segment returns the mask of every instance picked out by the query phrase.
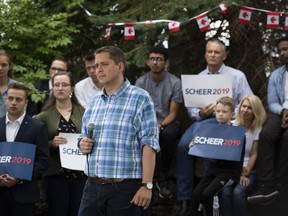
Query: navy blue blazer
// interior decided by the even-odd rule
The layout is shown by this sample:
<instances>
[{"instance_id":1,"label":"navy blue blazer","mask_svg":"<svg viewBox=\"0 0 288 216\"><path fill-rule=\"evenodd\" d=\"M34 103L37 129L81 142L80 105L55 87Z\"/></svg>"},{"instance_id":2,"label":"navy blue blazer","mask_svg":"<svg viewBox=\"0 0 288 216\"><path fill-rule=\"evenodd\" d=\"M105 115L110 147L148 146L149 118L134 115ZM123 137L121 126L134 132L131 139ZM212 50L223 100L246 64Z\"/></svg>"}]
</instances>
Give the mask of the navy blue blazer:
<instances>
[{"instance_id":1,"label":"navy blue blazer","mask_svg":"<svg viewBox=\"0 0 288 216\"><path fill-rule=\"evenodd\" d=\"M16 202L21 203L34 203L40 201L40 191L38 185L38 181L46 170L48 166L49 154L49 142L47 129L46 125L41 122L26 115L23 120L23 121L15 138L15 141L20 142L24 142L36 145L36 148L34 164L32 176L32 181L25 181L20 185L16 185L10 188L5 188L0 189L0 196L2 196L7 190L11 190L12 193ZM5 120L6 116L0 118L0 142L6 142L6 125Z\"/></svg>"}]
</instances>

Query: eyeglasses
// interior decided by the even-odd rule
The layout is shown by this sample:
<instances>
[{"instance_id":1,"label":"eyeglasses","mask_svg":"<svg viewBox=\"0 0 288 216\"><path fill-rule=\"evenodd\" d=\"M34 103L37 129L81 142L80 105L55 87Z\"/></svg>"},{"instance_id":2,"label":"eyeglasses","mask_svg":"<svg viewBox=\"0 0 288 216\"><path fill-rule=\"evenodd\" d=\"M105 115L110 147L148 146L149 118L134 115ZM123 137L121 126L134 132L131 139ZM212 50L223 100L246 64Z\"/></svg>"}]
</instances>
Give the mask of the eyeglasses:
<instances>
[{"instance_id":1,"label":"eyeglasses","mask_svg":"<svg viewBox=\"0 0 288 216\"><path fill-rule=\"evenodd\" d=\"M149 61L154 62L154 61L159 62L164 61L164 59L160 57L151 57L150 56Z\"/></svg>"},{"instance_id":2,"label":"eyeglasses","mask_svg":"<svg viewBox=\"0 0 288 216\"><path fill-rule=\"evenodd\" d=\"M67 70L60 68L55 67L51 67L50 70L56 72L54 73L63 72L67 72Z\"/></svg>"},{"instance_id":3,"label":"eyeglasses","mask_svg":"<svg viewBox=\"0 0 288 216\"><path fill-rule=\"evenodd\" d=\"M72 85L68 83L55 83L53 86L53 87L58 88L60 88L61 85L62 88L66 88Z\"/></svg>"}]
</instances>

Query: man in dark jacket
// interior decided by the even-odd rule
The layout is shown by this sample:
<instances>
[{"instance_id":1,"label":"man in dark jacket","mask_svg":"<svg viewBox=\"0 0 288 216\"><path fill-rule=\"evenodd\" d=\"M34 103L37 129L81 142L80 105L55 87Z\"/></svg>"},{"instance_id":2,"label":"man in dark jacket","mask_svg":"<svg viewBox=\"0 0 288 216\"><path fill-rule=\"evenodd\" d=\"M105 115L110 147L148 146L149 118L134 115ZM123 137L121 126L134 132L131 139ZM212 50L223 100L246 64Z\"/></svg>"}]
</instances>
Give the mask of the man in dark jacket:
<instances>
[{"instance_id":1,"label":"man in dark jacket","mask_svg":"<svg viewBox=\"0 0 288 216\"><path fill-rule=\"evenodd\" d=\"M49 152L48 135L46 126L42 123L26 115L25 108L28 103L28 91L27 87L20 83L16 82L9 85L5 103L7 111L6 116L0 118L0 144L6 142L11 143L11 148L14 148L16 142L20 142L35 145L36 148L31 181L19 179L14 176L9 172L5 173L2 172L0 178L0 208L1 216L17 216L19 215L32 216L34 204L40 199L40 194L37 181L42 175L48 166Z\"/></svg>"}]
</instances>

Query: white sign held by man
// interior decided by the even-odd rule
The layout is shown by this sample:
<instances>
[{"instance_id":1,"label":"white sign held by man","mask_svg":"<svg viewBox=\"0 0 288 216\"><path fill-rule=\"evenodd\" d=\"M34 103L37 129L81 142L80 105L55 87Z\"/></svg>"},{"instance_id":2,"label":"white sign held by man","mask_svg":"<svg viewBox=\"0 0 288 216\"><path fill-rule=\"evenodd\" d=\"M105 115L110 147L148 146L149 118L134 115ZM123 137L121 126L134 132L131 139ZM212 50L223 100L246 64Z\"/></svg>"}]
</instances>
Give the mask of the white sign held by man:
<instances>
[{"instance_id":1,"label":"white sign held by man","mask_svg":"<svg viewBox=\"0 0 288 216\"><path fill-rule=\"evenodd\" d=\"M197 107L202 108L202 107L211 103L215 103L220 97L227 96L232 97L232 76L226 75L216 74L218 75L181 75L182 85L182 89L184 98L185 106L188 107Z\"/></svg>"}]
</instances>

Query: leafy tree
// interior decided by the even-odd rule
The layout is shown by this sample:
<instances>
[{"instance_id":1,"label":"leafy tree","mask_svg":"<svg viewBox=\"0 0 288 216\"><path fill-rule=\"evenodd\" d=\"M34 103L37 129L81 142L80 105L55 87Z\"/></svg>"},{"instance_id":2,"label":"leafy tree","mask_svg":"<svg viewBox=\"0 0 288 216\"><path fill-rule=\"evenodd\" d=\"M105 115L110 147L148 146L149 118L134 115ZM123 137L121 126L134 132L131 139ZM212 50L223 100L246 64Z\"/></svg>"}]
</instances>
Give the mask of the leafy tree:
<instances>
[{"instance_id":1,"label":"leafy tree","mask_svg":"<svg viewBox=\"0 0 288 216\"><path fill-rule=\"evenodd\" d=\"M69 18L75 15L75 13L70 13L60 12L56 14L48 13L45 9L44 5L45 1L41 0L36 1L26 0L13 0L11 1L1 1L0 6L1 10L0 17L0 29L2 29L0 43L0 47L11 53L13 57L15 79L24 83L31 89L30 94L33 101L39 101L43 99L44 94L36 90L33 83L38 80L47 78L47 67L53 57L67 53L69 44L71 44L73 40L73 34L79 31L73 23L68 23Z\"/></svg>"},{"instance_id":2,"label":"leafy tree","mask_svg":"<svg viewBox=\"0 0 288 216\"><path fill-rule=\"evenodd\" d=\"M91 12L91 16L85 15L91 24L96 31L91 33L95 46L104 44L104 34L105 28L108 23L125 23L157 19L164 19L181 21L181 31L174 33L169 33L168 28L168 23L158 23L150 26L140 25L135 25L136 33L136 37L134 41L125 41L123 35L123 25L114 25L112 28L111 40L106 42L106 44L116 44L125 51L127 58L128 66L127 75L132 82L143 72L148 70L146 67L146 57L150 47L156 44L168 41L171 56L170 61L170 71L175 74L179 75L184 74L195 74L204 69L206 65L204 57L205 45L206 38L212 35L217 37L224 36L229 40L229 54L226 64L238 68L246 73L249 82L255 94L261 97L265 103L266 93L266 86L267 80L266 73L270 72L274 69L273 65L278 64L275 60L275 46L273 41L284 34L283 29L284 18L281 16L281 27L274 29L266 29L266 21L267 13L254 10L250 25L238 23L238 18L241 5L265 9L268 11L280 11L285 12L286 8L282 1L253 1L249 0L237 1L210 1L190 0L156 1L150 0L140 1L130 1L122 0L112 1L97 1L97 6L91 1L83 1L84 8ZM200 32L195 19L189 19L211 9L215 9L207 14L212 23L218 21L220 27L215 27L206 32ZM226 3L228 6L228 14L223 14L217 6L221 3ZM105 4L105 10L100 10ZM84 9L83 11L78 13L85 13Z\"/></svg>"}]
</instances>

